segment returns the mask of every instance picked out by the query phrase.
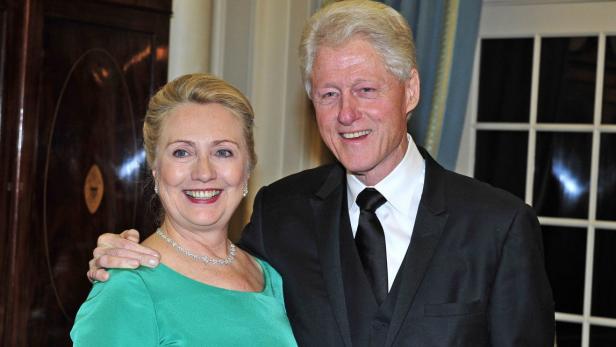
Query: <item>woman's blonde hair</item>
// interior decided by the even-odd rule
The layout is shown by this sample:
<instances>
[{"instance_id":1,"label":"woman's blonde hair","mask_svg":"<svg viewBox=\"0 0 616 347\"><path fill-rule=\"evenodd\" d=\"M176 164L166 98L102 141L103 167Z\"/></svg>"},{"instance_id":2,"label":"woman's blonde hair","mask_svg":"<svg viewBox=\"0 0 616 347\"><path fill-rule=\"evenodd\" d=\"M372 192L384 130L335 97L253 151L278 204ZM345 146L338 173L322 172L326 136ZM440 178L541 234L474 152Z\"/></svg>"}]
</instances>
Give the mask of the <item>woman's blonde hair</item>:
<instances>
[{"instance_id":1,"label":"woman's blonde hair","mask_svg":"<svg viewBox=\"0 0 616 347\"><path fill-rule=\"evenodd\" d=\"M200 73L196 74L188 74L175 79L164 86L150 99L143 126L144 145L148 166L153 170L157 157L156 150L165 119L175 107L186 103L207 104L214 103L222 105L241 120L244 138L249 152L249 168L251 172L256 163L256 157L254 146L253 128L254 124L254 112L247 98L237 89L225 81L208 74Z\"/></svg>"}]
</instances>

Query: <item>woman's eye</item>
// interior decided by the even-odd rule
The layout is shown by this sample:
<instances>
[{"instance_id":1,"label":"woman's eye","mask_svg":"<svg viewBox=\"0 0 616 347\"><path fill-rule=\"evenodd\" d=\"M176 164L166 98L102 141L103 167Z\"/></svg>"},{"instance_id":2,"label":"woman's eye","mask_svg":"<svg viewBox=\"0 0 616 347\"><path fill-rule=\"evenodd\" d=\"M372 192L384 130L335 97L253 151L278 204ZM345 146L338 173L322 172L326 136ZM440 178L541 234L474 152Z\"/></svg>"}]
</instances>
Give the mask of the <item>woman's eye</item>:
<instances>
[{"instance_id":1,"label":"woman's eye","mask_svg":"<svg viewBox=\"0 0 616 347\"><path fill-rule=\"evenodd\" d=\"M172 155L177 158L183 158L189 155L188 151L187 151L183 149L177 149L173 151Z\"/></svg>"},{"instance_id":2,"label":"woman's eye","mask_svg":"<svg viewBox=\"0 0 616 347\"><path fill-rule=\"evenodd\" d=\"M218 157L227 158L233 156L233 154L230 150L224 149L220 149L216 151L215 154Z\"/></svg>"}]
</instances>

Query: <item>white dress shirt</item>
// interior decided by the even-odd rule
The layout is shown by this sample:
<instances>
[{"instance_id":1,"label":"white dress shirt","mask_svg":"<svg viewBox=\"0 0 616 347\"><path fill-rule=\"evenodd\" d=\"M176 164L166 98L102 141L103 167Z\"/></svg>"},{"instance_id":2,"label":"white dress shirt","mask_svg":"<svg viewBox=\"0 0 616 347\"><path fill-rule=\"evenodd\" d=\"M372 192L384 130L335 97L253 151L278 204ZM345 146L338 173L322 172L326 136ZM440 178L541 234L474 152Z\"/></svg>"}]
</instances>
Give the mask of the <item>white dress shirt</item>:
<instances>
[{"instance_id":1,"label":"white dress shirt","mask_svg":"<svg viewBox=\"0 0 616 347\"><path fill-rule=\"evenodd\" d=\"M390 290L409 246L423 189L425 172L425 161L419 152L411 137L407 134L409 142L406 153L402 160L391 173L373 187L386 198L387 202L376 210L376 214L383 228L385 237L388 275L388 289ZM359 208L355 201L358 195L366 186L355 176L347 172L347 195L350 221L354 237L357 231L360 212Z\"/></svg>"}]
</instances>

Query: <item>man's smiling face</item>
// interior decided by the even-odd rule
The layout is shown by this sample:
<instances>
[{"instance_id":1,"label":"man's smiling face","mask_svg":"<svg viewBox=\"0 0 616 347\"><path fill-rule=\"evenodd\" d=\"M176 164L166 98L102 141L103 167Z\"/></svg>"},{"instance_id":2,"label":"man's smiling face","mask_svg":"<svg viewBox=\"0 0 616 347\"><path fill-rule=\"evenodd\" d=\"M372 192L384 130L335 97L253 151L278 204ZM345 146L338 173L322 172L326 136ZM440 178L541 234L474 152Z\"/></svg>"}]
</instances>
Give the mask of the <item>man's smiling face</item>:
<instances>
[{"instance_id":1,"label":"man's smiling face","mask_svg":"<svg viewBox=\"0 0 616 347\"><path fill-rule=\"evenodd\" d=\"M417 71L413 69L408 80L402 82L387 70L382 60L370 43L360 38L354 38L344 44L336 47L323 46L318 49L313 66L312 79L313 90L311 95L315 109L320 134L327 146L348 171L355 175L366 185L374 185L390 173L403 158L408 144L406 133L406 115L417 105L419 98L419 80Z\"/></svg>"}]
</instances>

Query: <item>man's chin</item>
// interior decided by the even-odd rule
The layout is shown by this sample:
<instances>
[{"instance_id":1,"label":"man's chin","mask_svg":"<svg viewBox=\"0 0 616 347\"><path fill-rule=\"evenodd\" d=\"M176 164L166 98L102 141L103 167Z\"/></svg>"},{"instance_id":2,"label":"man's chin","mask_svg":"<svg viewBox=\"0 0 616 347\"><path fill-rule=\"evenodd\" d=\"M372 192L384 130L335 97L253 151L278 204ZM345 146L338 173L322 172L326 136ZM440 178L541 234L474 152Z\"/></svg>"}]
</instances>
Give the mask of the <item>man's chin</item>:
<instances>
[{"instance_id":1,"label":"man's chin","mask_svg":"<svg viewBox=\"0 0 616 347\"><path fill-rule=\"evenodd\" d=\"M347 165L344 163L341 164L346 168L347 172L356 176L364 176L368 173L369 173L372 168L372 167L364 165Z\"/></svg>"}]
</instances>

